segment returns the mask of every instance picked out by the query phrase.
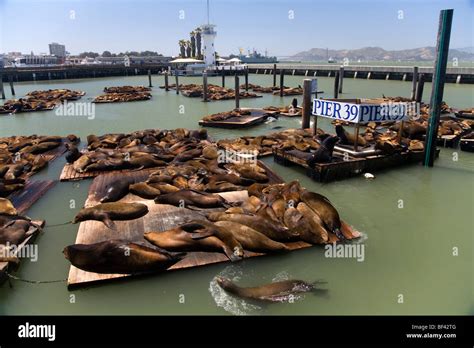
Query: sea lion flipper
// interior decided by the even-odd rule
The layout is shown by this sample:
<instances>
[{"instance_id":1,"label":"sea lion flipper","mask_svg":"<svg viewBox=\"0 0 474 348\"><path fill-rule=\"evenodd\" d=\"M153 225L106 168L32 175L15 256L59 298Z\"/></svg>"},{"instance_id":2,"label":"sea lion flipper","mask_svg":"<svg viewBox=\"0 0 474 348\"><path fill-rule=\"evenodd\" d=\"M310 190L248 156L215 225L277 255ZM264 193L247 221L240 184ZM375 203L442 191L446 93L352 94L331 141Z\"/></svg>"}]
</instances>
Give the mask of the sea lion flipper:
<instances>
[{"instance_id":1,"label":"sea lion flipper","mask_svg":"<svg viewBox=\"0 0 474 348\"><path fill-rule=\"evenodd\" d=\"M99 217L100 219L109 229L116 230L116 224L110 218L107 214L101 214Z\"/></svg>"},{"instance_id":2,"label":"sea lion flipper","mask_svg":"<svg viewBox=\"0 0 474 348\"><path fill-rule=\"evenodd\" d=\"M199 232L194 232L190 233L191 238L194 240L202 239L207 237L212 236L214 235L214 231L210 230L202 230Z\"/></svg>"}]
</instances>

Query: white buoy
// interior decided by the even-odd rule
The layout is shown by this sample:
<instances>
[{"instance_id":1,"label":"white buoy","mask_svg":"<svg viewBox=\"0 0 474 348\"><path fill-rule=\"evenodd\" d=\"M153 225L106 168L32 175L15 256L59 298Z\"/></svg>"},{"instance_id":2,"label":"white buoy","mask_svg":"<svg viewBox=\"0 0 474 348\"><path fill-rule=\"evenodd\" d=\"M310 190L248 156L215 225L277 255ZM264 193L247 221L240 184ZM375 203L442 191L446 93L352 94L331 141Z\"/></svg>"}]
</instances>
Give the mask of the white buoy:
<instances>
[{"instance_id":1,"label":"white buoy","mask_svg":"<svg viewBox=\"0 0 474 348\"><path fill-rule=\"evenodd\" d=\"M364 177L367 179L375 179L375 176L373 174L369 173L364 173Z\"/></svg>"}]
</instances>

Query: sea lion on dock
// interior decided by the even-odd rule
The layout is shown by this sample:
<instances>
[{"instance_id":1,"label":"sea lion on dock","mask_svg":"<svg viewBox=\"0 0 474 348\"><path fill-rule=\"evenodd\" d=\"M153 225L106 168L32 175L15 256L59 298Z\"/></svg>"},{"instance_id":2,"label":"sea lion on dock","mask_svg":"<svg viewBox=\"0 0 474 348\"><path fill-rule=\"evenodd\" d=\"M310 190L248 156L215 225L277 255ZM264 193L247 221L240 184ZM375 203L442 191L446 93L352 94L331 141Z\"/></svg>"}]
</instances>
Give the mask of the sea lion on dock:
<instances>
[{"instance_id":1,"label":"sea lion on dock","mask_svg":"<svg viewBox=\"0 0 474 348\"><path fill-rule=\"evenodd\" d=\"M82 156L75 161L74 160L73 166L74 170L79 173L81 173L85 172L87 166L92 163L92 161L91 157L86 155L82 155Z\"/></svg>"},{"instance_id":2,"label":"sea lion on dock","mask_svg":"<svg viewBox=\"0 0 474 348\"><path fill-rule=\"evenodd\" d=\"M300 280L286 280L272 283L256 287L248 287L246 288L238 286L229 279L221 277L216 277L216 281L219 286L227 292L233 295L246 299L270 302L287 302L294 299L296 294L315 291L317 282L311 284Z\"/></svg>"},{"instance_id":3,"label":"sea lion on dock","mask_svg":"<svg viewBox=\"0 0 474 348\"><path fill-rule=\"evenodd\" d=\"M285 244L275 241L269 238L265 235L245 225L231 221L218 221L213 224L219 227L231 232L234 236L241 244L243 248L250 251L259 252L275 252L286 251L290 250Z\"/></svg>"},{"instance_id":4,"label":"sea lion on dock","mask_svg":"<svg viewBox=\"0 0 474 348\"><path fill-rule=\"evenodd\" d=\"M270 185L266 184L255 183L255 184L250 185L248 188L248 192L249 196L254 196L260 199L262 199L263 195L262 191L267 187Z\"/></svg>"},{"instance_id":5,"label":"sea lion on dock","mask_svg":"<svg viewBox=\"0 0 474 348\"><path fill-rule=\"evenodd\" d=\"M17 246L22 243L25 238L28 237L28 232L31 225L29 221L25 220L13 220L0 228L0 245L8 243L12 245L16 245Z\"/></svg>"},{"instance_id":6,"label":"sea lion on dock","mask_svg":"<svg viewBox=\"0 0 474 348\"><path fill-rule=\"evenodd\" d=\"M129 192L143 198L148 199L153 199L157 197L161 193L160 190L152 186L151 186L144 182L140 182L140 183L131 184L129 187Z\"/></svg>"},{"instance_id":7,"label":"sea lion on dock","mask_svg":"<svg viewBox=\"0 0 474 348\"><path fill-rule=\"evenodd\" d=\"M239 223L247 226L265 235L271 239L277 241L281 241L283 242L292 240L298 237L298 235L284 226L273 221L268 220L257 215L237 214L229 214L217 212L212 212L207 215L209 220L214 221L231 221Z\"/></svg>"},{"instance_id":8,"label":"sea lion on dock","mask_svg":"<svg viewBox=\"0 0 474 348\"><path fill-rule=\"evenodd\" d=\"M80 158L82 154L79 151L76 145L66 143L66 147L68 151L65 156L67 163L72 164L78 159Z\"/></svg>"},{"instance_id":9,"label":"sea lion on dock","mask_svg":"<svg viewBox=\"0 0 474 348\"><path fill-rule=\"evenodd\" d=\"M93 244L78 244L67 246L63 251L66 258L77 268L90 272L110 274L128 274L161 271L165 270L182 259L185 254L171 254L161 250L154 249L149 247L123 240L109 240Z\"/></svg>"},{"instance_id":10,"label":"sea lion on dock","mask_svg":"<svg viewBox=\"0 0 474 348\"><path fill-rule=\"evenodd\" d=\"M332 161L332 156L335 144L341 139L336 136L330 136L325 138L322 142L320 147L316 151L307 161L308 167L313 168L316 163L328 163Z\"/></svg>"},{"instance_id":11,"label":"sea lion on dock","mask_svg":"<svg viewBox=\"0 0 474 348\"><path fill-rule=\"evenodd\" d=\"M11 201L5 198L0 198L0 214L11 215L9 216L14 216L18 215L17 211L11 202Z\"/></svg>"},{"instance_id":12,"label":"sea lion on dock","mask_svg":"<svg viewBox=\"0 0 474 348\"><path fill-rule=\"evenodd\" d=\"M214 194L192 190L184 189L186 190L180 190L176 192L159 195L159 196L155 198L155 203L170 204L176 206L192 206L202 208L210 208L225 207L228 205L226 200L220 196L216 194Z\"/></svg>"},{"instance_id":13,"label":"sea lion on dock","mask_svg":"<svg viewBox=\"0 0 474 348\"><path fill-rule=\"evenodd\" d=\"M134 179L128 176L120 176L118 179L108 182L105 186L101 187L99 192L94 192L94 195L100 203L115 202L119 200L125 196L129 193L129 188L130 184L134 183Z\"/></svg>"},{"instance_id":14,"label":"sea lion on dock","mask_svg":"<svg viewBox=\"0 0 474 348\"><path fill-rule=\"evenodd\" d=\"M228 168L238 173L243 177L245 178L254 180L259 183L263 183L268 182L269 179L266 173L265 169L264 169L259 166L255 164L254 165L250 164L233 164L228 166Z\"/></svg>"},{"instance_id":15,"label":"sea lion on dock","mask_svg":"<svg viewBox=\"0 0 474 348\"><path fill-rule=\"evenodd\" d=\"M192 220L180 226L180 228L192 234L192 239L199 239L204 238L210 236L215 236L221 240L232 252L232 261L243 258L244 254L243 246L242 245L233 233L232 231L210 222L206 220Z\"/></svg>"},{"instance_id":16,"label":"sea lion on dock","mask_svg":"<svg viewBox=\"0 0 474 348\"><path fill-rule=\"evenodd\" d=\"M322 220L318 214L313 210L309 206L302 202L300 202L296 208L298 212L300 212L309 224L311 233L313 238L310 239L318 244L322 243L326 243L329 239L328 231L326 229ZM302 238L308 239L308 236L306 235Z\"/></svg>"},{"instance_id":17,"label":"sea lion on dock","mask_svg":"<svg viewBox=\"0 0 474 348\"><path fill-rule=\"evenodd\" d=\"M94 220L103 222L109 229L116 229L113 220L131 220L139 218L147 214L148 212L148 208L145 204L137 203L108 202L110 203L101 203L95 206L81 209L75 217L73 223L89 220Z\"/></svg>"},{"instance_id":18,"label":"sea lion on dock","mask_svg":"<svg viewBox=\"0 0 474 348\"><path fill-rule=\"evenodd\" d=\"M335 129L337 135L340 139L341 144L348 145L354 145L356 141L355 135L346 131L345 130L342 125L336 125ZM367 142L366 141L363 137L359 135L357 138L357 142L359 146L366 146Z\"/></svg>"},{"instance_id":19,"label":"sea lion on dock","mask_svg":"<svg viewBox=\"0 0 474 348\"><path fill-rule=\"evenodd\" d=\"M334 233L339 239L344 239L344 237L340 230L341 226L341 221L339 215L337 211L330 201L324 196L314 192L310 192L304 189L301 195L301 201L318 214L321 219L323 223L325 228L330 232Z\"/></svg>"}]
</instances>

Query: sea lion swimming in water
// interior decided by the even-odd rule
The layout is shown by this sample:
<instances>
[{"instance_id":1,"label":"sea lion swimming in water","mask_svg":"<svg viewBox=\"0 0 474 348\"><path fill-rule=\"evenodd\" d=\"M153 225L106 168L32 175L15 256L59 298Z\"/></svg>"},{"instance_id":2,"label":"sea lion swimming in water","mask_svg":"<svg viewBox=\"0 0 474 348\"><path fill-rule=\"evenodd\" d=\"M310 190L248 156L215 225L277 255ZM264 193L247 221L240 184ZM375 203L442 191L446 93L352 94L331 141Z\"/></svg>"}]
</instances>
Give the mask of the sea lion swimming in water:
<instances>
[{"instance_id":1,"label":"sea lion swimming in water","mask_svg":"<svg viewBox=\"0 0 474 348\"><path fill-rule=\"evenodd\" d=\"M182 259L185 254L171 254L164 251L155 249L138 244L123 240L109 240L88 245L84 244L78 244L67 246L63 251L66 258L77 268L90 272L112 274L127 274L140 273L165 270Z\"/></svg>"},{"instance_id":2,"label":"sea lion swimming in water","mask_svg":"<svg viewBox=\"0 0 474 348\"><path fill-rule=\"evenodd\" d=\"M328 163L332 161L332 156L335 144L341 139L336 136L330 136L325 138L322 142L320 147L316 151L307 161L308 167L313 168L316 163Z\"/></svg>"},{"instance_id":3,"label":"sea lion swimming in water","mask_svg":"<svg viewBox=\"0 0 474 348\"><path fill-rule=\"evenodd\" d=\"M115 223L111 220L131 220L139 218L147 214L148 212L148 208L145 204L137 203L108 202L110 203L101 203L92 207L85 208L81 209L75 217L73 223L89 220L94 220L103 222L109 229L115 229Z\"/></svg>"},{"instance_id":4,"label":"sea lion swimming in water","mask_svg":"<svg viewBox=\"0 0 474 348\"><path fill-rule=\"evenodd\" d=\"M295 295L316 290L316 285L324 282L315 282L311 284L300 280L286 280L255 287L250 287L246 288L238 286L229 279L222 277L216 277L216 281L219 286L227 292L242 298L253 300L272 302L287 302L295 298Z\"/></svg>"}]
</instances>

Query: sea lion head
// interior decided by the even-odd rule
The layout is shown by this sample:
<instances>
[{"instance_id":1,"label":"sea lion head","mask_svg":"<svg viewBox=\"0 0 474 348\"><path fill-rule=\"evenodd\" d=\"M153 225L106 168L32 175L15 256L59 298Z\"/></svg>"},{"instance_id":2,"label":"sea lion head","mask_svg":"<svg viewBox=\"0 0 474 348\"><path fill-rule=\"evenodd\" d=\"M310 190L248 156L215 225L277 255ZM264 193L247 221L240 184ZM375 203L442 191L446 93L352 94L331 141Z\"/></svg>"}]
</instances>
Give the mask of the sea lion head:
<instances>
[{"instance_id":1,"label":"sea lion head","mask_svg":"<svg viewBox=\"0 0 474 348\"><path fill-rule=\"evenodd\" d=\"M331 136L324 139L323 144L327 149L333 149L335 144L341 139L337 136Z\"/></svg>"},{"instance_id":2,"label":"sea lion head","mask_svg":"<svg viewBox=\"0 0 474 348\"><path fill-rule=\"evenodd\" d=\"M215 279L218 285L225 290L227 290L235 288L235 286L233 282L227 278L217 276Z\"/></svg>"}]
</instances>

